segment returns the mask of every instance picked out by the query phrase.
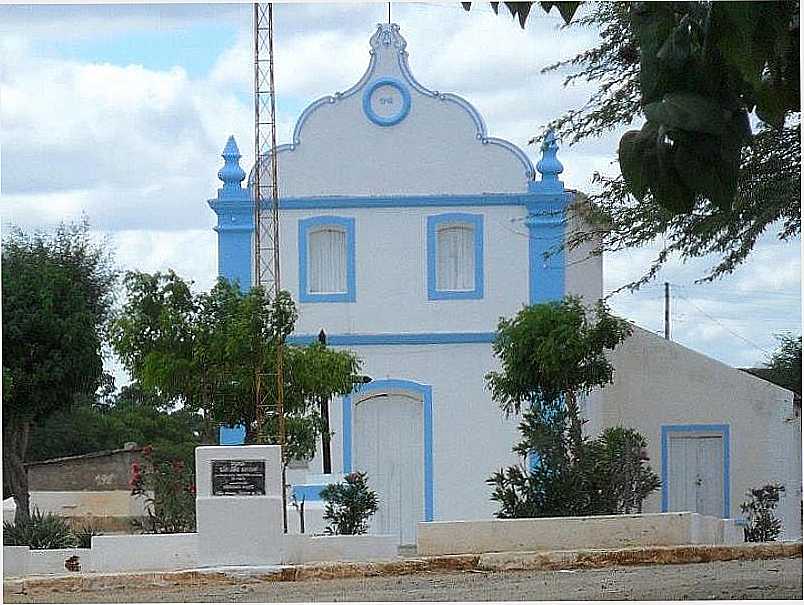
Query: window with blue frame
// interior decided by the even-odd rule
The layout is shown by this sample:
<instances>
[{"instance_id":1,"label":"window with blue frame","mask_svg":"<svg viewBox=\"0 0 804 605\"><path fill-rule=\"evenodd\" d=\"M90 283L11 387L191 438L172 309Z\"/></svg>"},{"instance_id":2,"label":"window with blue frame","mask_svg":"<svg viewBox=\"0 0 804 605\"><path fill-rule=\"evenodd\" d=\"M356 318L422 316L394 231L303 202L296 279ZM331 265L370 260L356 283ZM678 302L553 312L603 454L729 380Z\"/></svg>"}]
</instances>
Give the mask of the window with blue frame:
<instances>
[{"instance_id":1,"label":"window with blue frame","mask_svg":"<svg viewBox=\"0 0 804 605\"><path fill-rule=\"evenodd\" d=\"M483 263L483 216L478 214L448 213L427 217L427 273L428 299L433 300L468 299L483 299L484 278Z\"/></svg>"},{"instance_id":2,"label":"window with blue frame","mask_svg":"<svg viewBox=\"0 0 804 605\"><path fill-rule=\"evenodd\" d=\"M320 216L299 220L299 302L354 302L356 298L355 277L355 223L354 218L330 216Z\"/></svg>"}]
</instances>

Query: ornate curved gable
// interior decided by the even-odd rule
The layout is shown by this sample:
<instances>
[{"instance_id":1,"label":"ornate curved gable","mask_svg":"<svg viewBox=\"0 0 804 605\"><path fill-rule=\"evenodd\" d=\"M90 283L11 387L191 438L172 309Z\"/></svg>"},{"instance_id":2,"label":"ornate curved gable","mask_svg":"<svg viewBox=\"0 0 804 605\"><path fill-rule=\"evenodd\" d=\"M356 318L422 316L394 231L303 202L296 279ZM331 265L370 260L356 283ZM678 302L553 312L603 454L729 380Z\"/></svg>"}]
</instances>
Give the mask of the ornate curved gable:
<instances>
[{"instance_id":1,"label":"ornate curved gable","mask_svg":"<svg viewBox=\"0 0 804 605\"><path fill-rule=\"evenodd\" d=\"M286 197L459 194L525 192L535 172L532 163L522 150L508 141L488 136L483 119L472 105L457 95L427 89L416 80L408 68L406 44L397 24L380 24L370 40L370 62L362 78L348 90L318 99L305 109L295 126L292 143L278 147L281 196Z\"/></svg>"}]
</instances>

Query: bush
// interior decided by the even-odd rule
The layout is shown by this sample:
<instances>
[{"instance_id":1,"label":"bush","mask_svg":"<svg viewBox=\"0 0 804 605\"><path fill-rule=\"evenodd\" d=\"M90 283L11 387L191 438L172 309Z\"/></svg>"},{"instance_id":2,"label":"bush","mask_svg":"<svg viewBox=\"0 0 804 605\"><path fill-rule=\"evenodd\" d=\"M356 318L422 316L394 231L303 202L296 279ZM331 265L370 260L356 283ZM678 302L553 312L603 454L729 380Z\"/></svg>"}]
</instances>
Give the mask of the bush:
<instances>
[{"instance_id":1,"label":"bush","mask_svg":"<svg viewBox=\"0 0 804 605\"><path fill-rule=\"evenodd\" d=\"M51 549L70 548L76 546L76 539L65 519L51 513L42 514L37 507L31 513L29 521L19 524L4 522L3 527L3 545L28 546L32 549Z\"/></svg>"},{"instance_id":2,"label":"bush","mask_svg":"<svg viewBox=\"0 0 804 605\"><path fill-rule=\"evenodd\" d=\"M625 514L642 512L642 503L648 495L659 488L661 484L660 480L647 463L645 451L647 444L645 438L636 430L623 427L608 427L589 445L594 475L597 482L595 491L599 500L598 510L603 514Z\"/></svg>"},{"instance_id":3,"label":"bush","mask_svg":"<svg viewBox=\"0 0 804 605\"><path fill-rule=\"evenodd\" d=\"M746 516L746 524L744 528L744 541L749 542L764 542L775 541L781 533L783 528L781 520L776 517L773 512L778 504L781 492L785 491L784 486L776 484L768 484L760 488L750 490L747 494L751 499L741 504L741 510Z\"/></svg>"},{"instance_id":4,"label":"bush","mask_svg":"<svg viewBox=\"0 0 804 605\"><path fill-rule=\"evenodd\" d=\"M368 521L378 508L378 500L375 492L369 489L367 482L367 474L360 472L356 472L345 476L344 483L331 484L322 490L321 497L326 503L323 519L329 523L325 531L329 535L349 535L366 534L368 527Z\"/></svg>"},{"instance_id":5,"label":"bush","mask_svg":"<svg viewBox=\"0 0 804 605\"><path fill-rule=\"evenodd\" d=\"M78 548L91 548L91 540L93 536L98 536L103 535L99 529L93 526L91 522L81 526L79 529L74 531L75 540Z\"/></svg>"},{"instance_id":6,"label":"bush","mask_svg":"<svg viewBox=\"0 0 804 605\"><path fill-rule=\"evenodd\" d=\"M524 412L519 428L522 437L512 450L527 462L497 471L486 482L493 487L491 499L499 503L499 509L494 515L499 518L523 518L626 514L641 511L643 499L660 487L660 480L648 464L644 451L646 444L644 437L635 430L621 427L608 428L593 440L580 436L572 438L572 426L579 427L581 422L576 410L556 405L548 410L535 408Z\"/></svg>"},{"instance_id":7,"label":"bush","mask_svg":"<svg viewBox=\"0 0 804 605\"><path fill-rule=\"evenodd\" d=\"M147 447L142 451L146 460L144 464L137 462L132 463L130 485L133 495L145 499L148 518L141 526L146 533L178 533L193 532L196 528L195 505L195 474L192 465L187 463L187 456L177 452L159 451Z\"/></svg>"}]
</instances>

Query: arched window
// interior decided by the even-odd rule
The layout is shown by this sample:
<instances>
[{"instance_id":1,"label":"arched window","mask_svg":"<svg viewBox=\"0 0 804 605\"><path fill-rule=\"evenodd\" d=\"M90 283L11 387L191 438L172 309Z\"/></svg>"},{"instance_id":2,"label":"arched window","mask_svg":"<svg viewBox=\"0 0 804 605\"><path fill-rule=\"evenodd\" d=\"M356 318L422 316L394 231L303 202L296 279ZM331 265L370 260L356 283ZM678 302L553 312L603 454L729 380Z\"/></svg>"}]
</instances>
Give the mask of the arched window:
<instances>
[{"instance_id":1,"label":"arched window","mask_svg":"<svg viewBox=\"0 0 804 605\"><path fill-rule=\"evenodd\" d=\"M299 220L299 302L355 302L355 222L353 218L326 216L320 216Z\"/></svg>"},{"instance_id":2,"label":"arched window","mask_svg":"<svg viewBox=\"0 0 804 605\"><path fill-rule=\"evenodd\" d=\"M429 300L450 299L477 299L483 297L483 215L456 213L449 213L428 217L427 225L427 266L428 296Z\"/></svg>"},{"instance_id":3,"label":"arched window","mask_svg":"<svg viewBox=\"0 0 804 605\"><path fill-rule=\"evenodd\" d=\"M308 277L309 293L314 294L343 293L347 292L347 270L346 231L340 227L332 226L326 226L309 232L308 240L309 270Z\"/></svg>"}]
</instances>

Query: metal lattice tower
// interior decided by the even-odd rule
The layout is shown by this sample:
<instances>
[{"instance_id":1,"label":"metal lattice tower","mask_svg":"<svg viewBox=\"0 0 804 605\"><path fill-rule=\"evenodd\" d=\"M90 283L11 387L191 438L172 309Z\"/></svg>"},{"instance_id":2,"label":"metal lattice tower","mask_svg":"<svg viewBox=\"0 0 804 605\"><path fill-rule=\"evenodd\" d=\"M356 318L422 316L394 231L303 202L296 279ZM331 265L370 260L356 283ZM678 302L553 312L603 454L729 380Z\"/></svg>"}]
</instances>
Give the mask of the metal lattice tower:
<instances>
[{"instance_id":1,"label":"metal lattice tower","mask_svg":"<svg viewBox=\"0 0 804 605\"><path fill-rule=\"evenodd\" d=\"M253 182L254 220L254 262L253 273L255 285L262 286L276 305L281 290L280 269L279 214L279 196L276 148L276 113L274 75L273 25L273 3L254 3L254 42L255 162ZM285 434L283 368L283 344L277 336L276 347L275 372L269 374L258 368L255 375L256 418L259 429L257 442L265 443L265 436L262 428L268 415L275 415L278 441L284 458ZM286 488L284 463L282 469L282 502L284 531L287 531ZM271 403L267 381L275 378L275 400Z\"/></svg>"}]
</instances>

